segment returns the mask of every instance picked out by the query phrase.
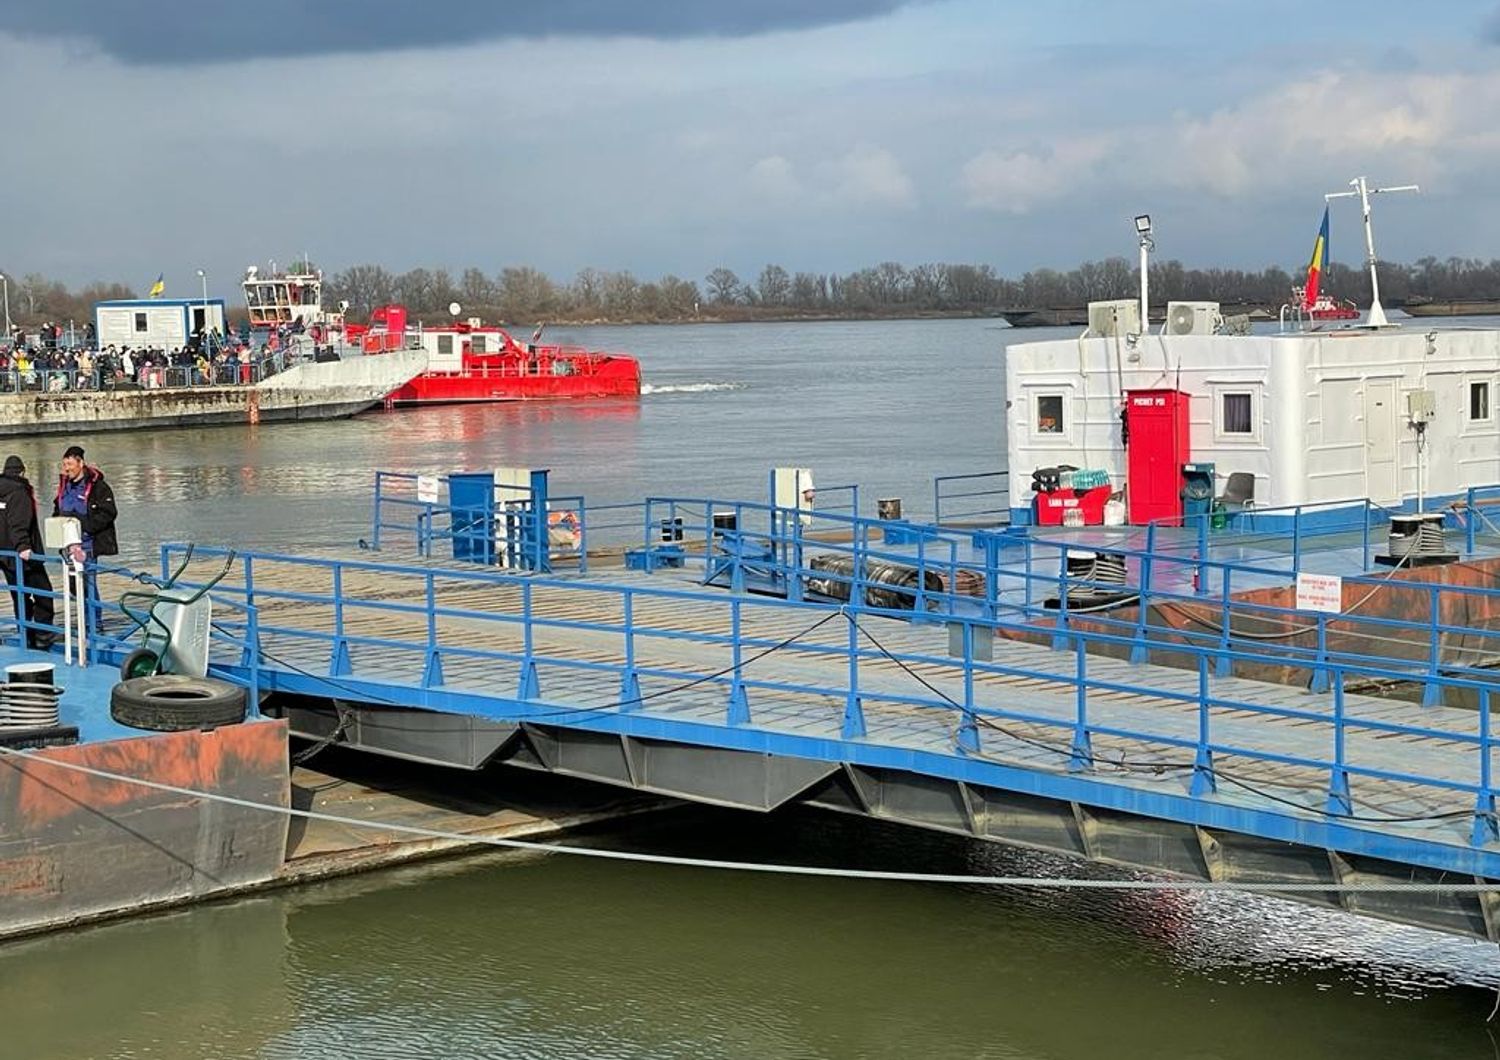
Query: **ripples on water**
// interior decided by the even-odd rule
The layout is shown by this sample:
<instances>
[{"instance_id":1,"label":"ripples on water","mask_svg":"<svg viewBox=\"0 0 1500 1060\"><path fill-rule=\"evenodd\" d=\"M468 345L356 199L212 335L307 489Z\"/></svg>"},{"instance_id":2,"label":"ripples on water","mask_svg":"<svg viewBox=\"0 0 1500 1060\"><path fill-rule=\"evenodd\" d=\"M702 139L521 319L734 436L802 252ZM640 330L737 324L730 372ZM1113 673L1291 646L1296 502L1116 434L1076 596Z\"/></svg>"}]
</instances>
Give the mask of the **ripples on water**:
<instances>
[{"instance_id":1,"label":"ripples on water","mask_svg":"<svg viewBox=\"0 0 1500 1060\"><path fill-rule=\"evenodd\" d=\"M1494 947L1247 896L1017 889L778 877L506 853L401 870L0 948L0 1006L10 1055L29 1057L235 1058L380 1057L1202 1057L1491 1056L1485 1024L1496 982ZM881 869L1103 877L1102 871L1055 857L807 811L765 816L694 810L655 818L591 840L611 847Z\"/></svg>"}]
</instances>

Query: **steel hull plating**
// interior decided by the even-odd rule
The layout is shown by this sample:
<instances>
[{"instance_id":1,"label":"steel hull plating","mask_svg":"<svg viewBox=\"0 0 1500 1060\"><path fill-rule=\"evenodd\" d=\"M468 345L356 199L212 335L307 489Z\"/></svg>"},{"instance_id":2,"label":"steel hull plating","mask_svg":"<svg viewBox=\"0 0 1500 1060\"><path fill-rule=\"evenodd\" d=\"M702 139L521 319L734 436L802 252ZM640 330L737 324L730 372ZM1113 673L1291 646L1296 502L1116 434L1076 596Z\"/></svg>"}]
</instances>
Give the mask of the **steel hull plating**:
<instances>
[{"instance_id":1,"label":"steel hull plating","mask_svg":"<svg viewBox=\"0 0 1500 1060\"><path fill-rule=\"evenodd\" d=\"M256 386L214 386L87 392L0 394L0 437L155 427L178 427L342 418L355 415L381 402L391 390L414 377L425 368L425 356L418 351L320 364L299 364Z\"/></svg>"},{"instance_id":2,"label":"steel hull plating","mask_svg":"<svg viewBox=\"0 0 1500 1060\"><path fill-rule=\"evenodd\" d=\"M44 930L76 922L192 900L262 884L274 878L285 858L288 822L287 816L101 778L18 756L0 757L0 937ZM159 734L38 751L34 756L171 785L280 806L289 805L286 723L262 720L210 730Z\"/></svg>"},{"instance_id":3,"label":"steel hull plating","mask_svg":"<svg viewBox=\"0 0 1500 1060\"><path fill-rule=\"evenodd\" d=\"M589 371L577 374L558 375L541 373L525 374L518 366L451 372L428 372L418 376L391 394L392 403L402 406L416 405L636 396L641 391L639 362L627 357L607 357Z\"/></svg>"}]
</instances>

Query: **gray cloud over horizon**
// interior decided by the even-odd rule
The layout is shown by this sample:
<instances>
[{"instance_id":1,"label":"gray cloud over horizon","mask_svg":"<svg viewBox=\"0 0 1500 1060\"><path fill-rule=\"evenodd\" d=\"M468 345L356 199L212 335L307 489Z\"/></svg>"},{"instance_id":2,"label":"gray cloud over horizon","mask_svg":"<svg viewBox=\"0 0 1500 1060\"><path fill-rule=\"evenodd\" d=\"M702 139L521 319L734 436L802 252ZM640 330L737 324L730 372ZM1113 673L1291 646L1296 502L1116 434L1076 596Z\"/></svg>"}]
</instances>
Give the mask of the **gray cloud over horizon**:
<instances>
[{"instance_id":1,"label":"gray cloud over horizon","mask_svg":"<svg viewBox=\"0 0 1500 1060\"><path fill-rule=\"evenodd\" d=\"M194 0L160 0L147 4L110 0L0 0L0 31L22 36L86 41L122 62L139 65L200 64L258 58L386 51L487 41L552 37L639 37L666 41L699 37L740 37L824 27L878 17L927 0L657 0L646 3L623 3L612 0L550 0L542 5L487 0L427 0L423 3L390 3L379 0L257 0L247 3L215 4Z\"/></svg>"}]
</instances>

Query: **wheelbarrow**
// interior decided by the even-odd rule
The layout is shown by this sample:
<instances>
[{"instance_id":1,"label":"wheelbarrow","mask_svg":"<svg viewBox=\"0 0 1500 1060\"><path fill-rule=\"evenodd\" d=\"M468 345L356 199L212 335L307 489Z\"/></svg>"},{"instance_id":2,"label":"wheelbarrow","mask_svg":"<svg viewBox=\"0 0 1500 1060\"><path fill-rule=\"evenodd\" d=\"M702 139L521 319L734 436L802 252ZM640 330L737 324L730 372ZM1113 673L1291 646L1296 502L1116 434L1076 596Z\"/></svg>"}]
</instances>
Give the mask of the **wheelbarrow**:
<instances>
[{"instance_id":1,"label":"wheelbarrow","mask_svg":"<svg viewBox=\"0 0 1500 1060\"><path fill-rule=\"evenodd\" d=\"M177 583L191 561L194 549L189 545L180 564L165 581L156 583L150 591L139 590L122 593L119 602L122 612L134 622L141 633L140 642L122 661L120 670L123 681L165 673L201 678L207 676L213 603L210 592L228 573L236 557L233 551L227 554L222 568L203 585L178 588Z\"/></svg>"}]
</instances>

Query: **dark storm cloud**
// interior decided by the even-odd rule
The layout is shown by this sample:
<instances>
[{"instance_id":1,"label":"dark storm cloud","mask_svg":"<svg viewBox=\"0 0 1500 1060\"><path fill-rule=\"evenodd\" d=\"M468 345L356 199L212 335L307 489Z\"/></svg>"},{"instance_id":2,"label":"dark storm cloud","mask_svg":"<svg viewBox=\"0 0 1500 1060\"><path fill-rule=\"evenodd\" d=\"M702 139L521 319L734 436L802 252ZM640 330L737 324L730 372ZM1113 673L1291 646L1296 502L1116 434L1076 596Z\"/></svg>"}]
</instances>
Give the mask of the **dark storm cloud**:
<instances>
[{"instance_id":1,"label":"dark storm cloud","mask_svg":"<svg viewBox=\"0 0 1500 1060\"><path fill-rule=\"evenodd\" d=\"M145 64L205 63L257 57L372 51L549 36L633 36L668 39L708 36L742 36L839 24L879 16L923 0L617 0L539 0L523 3L506 0L223 0L156 0L147 3L128 0L0 0L0 31L30 36L84 39L126 62Z\"/></svg>"}]
</instances>

